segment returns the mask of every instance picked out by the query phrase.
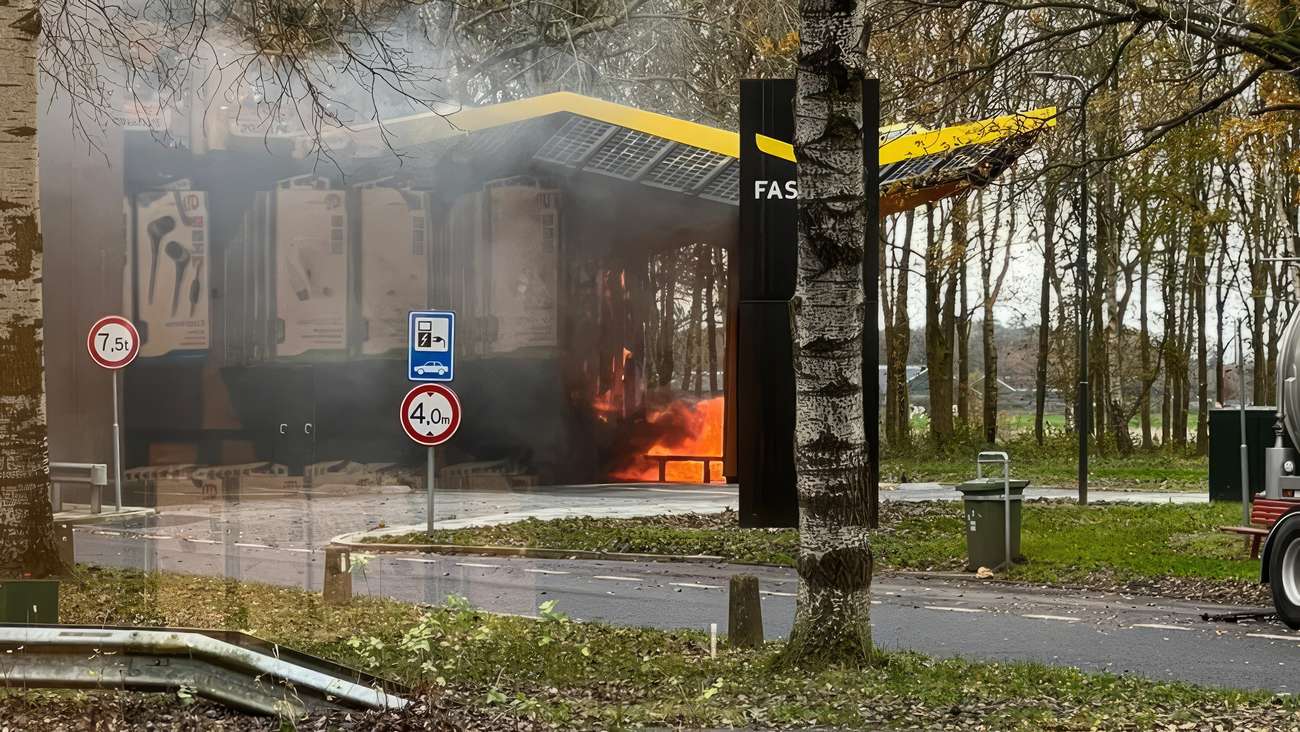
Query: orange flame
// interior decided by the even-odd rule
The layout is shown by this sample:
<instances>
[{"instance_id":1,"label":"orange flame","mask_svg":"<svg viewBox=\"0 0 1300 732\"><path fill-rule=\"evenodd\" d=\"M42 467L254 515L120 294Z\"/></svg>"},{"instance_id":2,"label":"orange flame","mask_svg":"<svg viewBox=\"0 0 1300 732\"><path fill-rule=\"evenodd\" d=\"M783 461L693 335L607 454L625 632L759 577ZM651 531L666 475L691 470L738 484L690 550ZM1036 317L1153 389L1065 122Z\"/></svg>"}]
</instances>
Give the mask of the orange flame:
<instances>
[{"instance_id":1,"label":"orange flame","mask_svg":"<svg viewBox=\"0 0 1300 732\"><path fill-rule=\"evenodd\" d=\"M643 455L636 456L629 465L615 472L613 477L625 480L654 482L659 480L659 461L645 455L665 455L715 458L709 465L710 482L725 482L721 458L723 454L723 427L725 401L723 397L716 397L693 404L687 401L674 401L667 408L650 413L649 421L652 425L660 422L685 424L686 428L659 440ZM704 466L700 460L666 462L665 479L669 482L704 483Z\"/></svg>"}]
</instances>

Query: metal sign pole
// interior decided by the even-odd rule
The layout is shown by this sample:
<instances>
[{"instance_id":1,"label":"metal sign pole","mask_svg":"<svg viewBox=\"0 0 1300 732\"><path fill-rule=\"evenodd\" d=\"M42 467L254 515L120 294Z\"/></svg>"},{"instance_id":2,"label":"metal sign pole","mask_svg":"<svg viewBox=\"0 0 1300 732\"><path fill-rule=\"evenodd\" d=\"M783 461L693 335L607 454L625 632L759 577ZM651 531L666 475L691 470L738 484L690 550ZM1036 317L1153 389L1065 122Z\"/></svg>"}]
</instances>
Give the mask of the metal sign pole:
<instances>
[{"instance_id":1,"label":"metal sign pole","mask_svg":"<svg viewBox=\"0 0 1300 732\"><path fill-rule=\"evenodd\" d=\"M426 520L427 526L426 531L427 535L432 535L434 530L434 512L435 504L434 500L435 484L435 464L434 447L431 446L427 448L427 472L426 477L427 497Z\"/></svg>"},{"instance_id":2,"label":"metal sign pole","mask_svg":"<svg viewBox=\"0 0 1300 732\"><path fill-rule=\"evenodd\" d=\"M1010 571L1012 566L1011 541L1011 509L1009 479L1009 457L1004 457L1003 464L1004 504L1004 571Z\"/></svg>"},{"instance_id":3,"label":"metal sign pole","mask_svg":"<svg viewBox=\"0 0 1300 732\"><path fill-rule=\"evenodd\" d=\"M1250 498L1251 492L1249 486L1248 453L1246 429L1246 378L1244 364L1241 322L1237 322L1237 364L1239 372L1240 393L1239 397L1240 405L1240 425L1241 437L1239 447L1239 453L1241 477L1241 488L1243 519L1243 526L1250 526Z\"/></svg>"},{"instance_id":4,"label":"metal sign pole","mask_svg":"<svg viewBox=\"0 0 1300 732\"><path fill-rule=\"evenodd\" d=\"M119 514L122 510L122 463L120 439L119 414L119 399L118 395L119 387L120 370L113 370L112 375L112 402L113 416L112 431L114 462L115 507Z\"/></svg>"}]
</instances>

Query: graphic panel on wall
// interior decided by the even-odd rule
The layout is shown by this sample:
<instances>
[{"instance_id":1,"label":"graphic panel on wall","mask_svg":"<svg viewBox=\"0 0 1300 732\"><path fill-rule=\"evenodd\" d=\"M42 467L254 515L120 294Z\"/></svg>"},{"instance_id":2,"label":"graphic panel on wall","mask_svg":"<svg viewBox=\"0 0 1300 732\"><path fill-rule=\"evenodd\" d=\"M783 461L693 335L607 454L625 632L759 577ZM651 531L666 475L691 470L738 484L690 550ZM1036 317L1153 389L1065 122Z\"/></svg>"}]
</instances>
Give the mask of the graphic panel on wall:
<instances>
[{"instance_id":1,"label":"graphic panel on wall","mask_svg":"<svg viewBox=\"0 0 1300 732\"><path fill-rule=\"evenodd\" d=\"M141 357L156 357L179 353L206 350L209 346L209 290L210 268L206 193L199 191L177 190L144 192L136 196L135 274L133 300L136 321L142 332Z\"/></svg>"},{"instance_id":2,"label":"graphic panel on wall","mask_svg":"<svg viewBox=\"0 0 1300 732\"><path fill-rule=\"evenodd\" d=\"M407 313L427 306L428 294L427 254L430 241L425 193L387 187L374 187L360 190L360 210L361 312L366 328L361 350L366 356L405 351L407 335Z\"/></svg>"},{"instance_id":3,"label":"graphic panel on wall","mask_svg":"<svg viewBox=\"0 0 1300 732\"><path fill-rule=\"evenodd\" d=\"M294 357L317 351L342 351L347 347L348 261L347 217L343 191L313 188L282 188L277 190L274 214L275 245L274 264L274 289L278 336L275 352L277 357Z\"/></svg>"}]
</instances>

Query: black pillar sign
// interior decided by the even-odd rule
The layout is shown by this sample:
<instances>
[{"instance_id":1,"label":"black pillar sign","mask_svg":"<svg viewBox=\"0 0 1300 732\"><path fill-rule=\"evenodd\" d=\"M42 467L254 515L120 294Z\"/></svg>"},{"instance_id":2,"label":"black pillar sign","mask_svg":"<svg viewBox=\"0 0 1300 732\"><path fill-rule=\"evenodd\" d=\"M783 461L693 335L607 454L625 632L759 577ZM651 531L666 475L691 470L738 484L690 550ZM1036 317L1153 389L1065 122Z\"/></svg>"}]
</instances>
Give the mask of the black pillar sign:
<instances>
[{"instance_id":1,"label":"black pillar sign","mask_svg":"<svg viewBox=\"0 0 1300 732\"><path fill-rule=\"evenodd\" d=\"M766 153L759 145L769 149L794 140L794 80L745 80L741 82L740 135L739 239L738 243L739 299L737 331L738 369L736 388L739 507L742 527L791 527L797 525L794 458L795 397L790 302L794 293L797 256L797 197L786 194L797 193L795 161Z\"/></svg>"},{"instance_id":2,"label":"black pillar sign","mask_svg":"<svg viewBox=\"0 0 1300 732\"><path fill-rule=\"evenodd\" d=\"M737 250L736 377L728 403L735 408L737 467L741 526L750 527L792 527L798 524L798 508L795 481L795 386L791 304L796 282L798 209L797 172L792 145L794 134L794 80L743 80L741 84L740 129L739 233ZM864 418L873 455L878 434L875 423L878 417L878 324L875 314L877 227L869 225L866 239L869 264L864 270L868 314L864 336ZM870 142L867 149L868 212L878 219L878 83L871 79L864 87L864 135ZM874 507L876 479L871 475L872 503Z\"/></svg>"}]
</instances>

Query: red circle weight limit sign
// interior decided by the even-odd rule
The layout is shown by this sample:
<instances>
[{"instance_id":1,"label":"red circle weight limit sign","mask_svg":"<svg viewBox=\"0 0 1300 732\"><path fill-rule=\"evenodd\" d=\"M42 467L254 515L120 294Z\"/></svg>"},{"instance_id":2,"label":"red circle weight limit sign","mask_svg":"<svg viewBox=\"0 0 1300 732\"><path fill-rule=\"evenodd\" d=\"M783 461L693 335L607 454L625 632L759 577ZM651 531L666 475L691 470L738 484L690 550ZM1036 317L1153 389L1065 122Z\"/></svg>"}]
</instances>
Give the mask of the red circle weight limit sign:
<instances>
[{"instance_id":1,"label":"red circle weight limit sign","mask_svg":"<svg viewBox=\"0 0 1300 732\"><path fill-rule=\"evenodd\" d=\"M449 388L441 384L428 383L417 386L409 391L402 402L399 418L406 433L416 443L427 446L436 446L449 440L458 428L461 416L461 407L456 394Z\"/></svg>"},{"instance_id":2,"label":"red circle weight limit sign","mask_svg":"<svg viewBox=\"0 0 1300 732\"><path fill-rule=\"evenodd\" d=\"M130 364L136 357L139 351L140 341L139 333L131 321L121 316L111 315L100 319L90 328L87 339L87 349L93 361L101 367L112 370L120 369Z\"/></svg>"}]
</instances>

